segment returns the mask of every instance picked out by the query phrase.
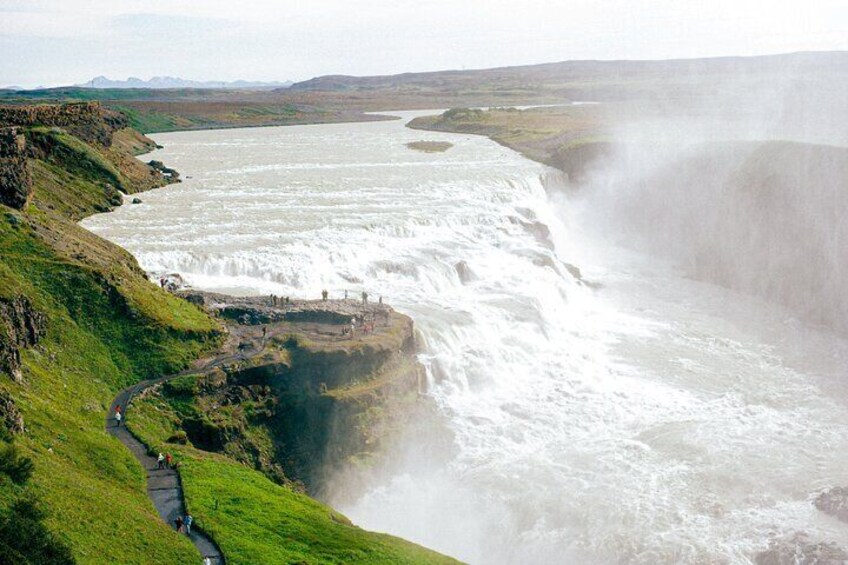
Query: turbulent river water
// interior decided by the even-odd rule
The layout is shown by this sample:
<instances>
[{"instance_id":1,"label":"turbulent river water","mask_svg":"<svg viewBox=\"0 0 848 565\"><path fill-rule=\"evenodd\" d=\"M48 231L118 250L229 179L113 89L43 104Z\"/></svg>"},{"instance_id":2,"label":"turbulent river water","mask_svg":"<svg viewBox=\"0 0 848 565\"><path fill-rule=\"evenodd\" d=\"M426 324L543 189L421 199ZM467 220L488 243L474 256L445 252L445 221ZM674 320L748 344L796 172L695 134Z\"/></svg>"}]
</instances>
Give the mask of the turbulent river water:
<instances>
[{"instance_id":1,"label":"turbulent river water","mask_svg":"<svg viewBox=\"0 0 848 565\"><path fill-rule=\"evenodd\" d=\"M361 495L337 498L342 510L362 527L396 534L475 564L578 563L746 563L774 537L796 532L848 545L848 528L814 509L810 499L827 486L848 482L848 412L843 379L848 348L826 331L808 328L780 309L718 287L687 279L673 265L610 245L595 217L556 188L558 174L482 137L411 131L400 121L171 133L152 136L165 147L151 156L182 172L185 182L142 195L143 203L87 219L84 226L130 250L148 272L180 272L194 287L231 292L318 297L325 287L335 297L365 289L415 318L439 427L450 430L449 450L427 434L412 435ZM421 139L453 142L446 153L417 153L403 144ZM567 263L579 266L586 284L571 275Z\"/></svg>"}]
</instances>

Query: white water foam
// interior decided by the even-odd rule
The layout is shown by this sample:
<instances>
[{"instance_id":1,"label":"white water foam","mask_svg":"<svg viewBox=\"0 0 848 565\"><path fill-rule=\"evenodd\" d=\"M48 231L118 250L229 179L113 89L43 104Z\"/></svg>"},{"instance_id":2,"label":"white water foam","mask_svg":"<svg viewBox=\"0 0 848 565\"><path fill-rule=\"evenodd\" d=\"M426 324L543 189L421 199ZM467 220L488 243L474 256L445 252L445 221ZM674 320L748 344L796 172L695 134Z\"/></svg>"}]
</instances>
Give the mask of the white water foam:
<instances>
[{"instance_id":1,"label":"white water foam","mask_svg":"<svg viewBox=\"0 0 848 565\"><path fill-rule=\"evenodd\" d=\"M828 386L844 373L845 345L828 334L795 333L798 324L783 313L722 289L685 280L667 265L603 245L569 203L551 203L544 186L551 171L481 137L410 131L397 122L161 134L154 137L166 148L153 155L192 179L145 195L143 204L87 219L83 225L131 250L148 271L181 273L192 285L211 290L316 297L326 287L335 297L365 289L415 318L439 416L454 435L452 450L414 444L396 454L396 464L378 474L368 492L340 508L361 526L400 535L473 563L744 563L774 535L797 530L848 545L845 529L812 508L810 494L842 480L848 457L848 417L841 388ZM419 139L451 141L455 146L443 154L416 153L403 145ZM583 285L569 275L564 261L577 263L598 289Z\"/></svg>"}]
</instances>

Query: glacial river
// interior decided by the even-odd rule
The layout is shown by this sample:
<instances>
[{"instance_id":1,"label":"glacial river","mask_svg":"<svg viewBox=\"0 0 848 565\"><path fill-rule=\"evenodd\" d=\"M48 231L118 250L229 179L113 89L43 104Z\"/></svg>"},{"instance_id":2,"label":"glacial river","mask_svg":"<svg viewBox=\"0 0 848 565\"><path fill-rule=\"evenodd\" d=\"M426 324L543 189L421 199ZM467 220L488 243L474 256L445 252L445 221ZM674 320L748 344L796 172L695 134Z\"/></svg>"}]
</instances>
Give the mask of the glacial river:
<instances>
[{"instance_id":1,"label":"glacial river","mask_svg":"<svg viewBox=\"0 0 848 565\"><path fill-rule=\"evenodd\" d=\"M848 527L814 509L810 499L827 486L848 483L848 395L843 384L848 349L838 338L806 327L784 311L721 288L688 279L672 265L609 245L600 226L557 187L558 174L482 137L414 131L392 122L168 133L151 136L165 148L148 155L180 170L185 182L141 195L144 203L87 219L82 225L130 250L148 272L180 272L193 287L219 291L317 297L325 287L336 297L365 290L415 318L439 427L450 431L446 449L441 434L413 434L363 493L330 500L362 527L399 535L474 564L623 563L747 563L774 538L797 532L848 546ZM421 139L449 141L455 145L445 153L417 153L403 144ZM567 263L580 267L585 284L570 274Z\"/></svg>"}]
</instances>

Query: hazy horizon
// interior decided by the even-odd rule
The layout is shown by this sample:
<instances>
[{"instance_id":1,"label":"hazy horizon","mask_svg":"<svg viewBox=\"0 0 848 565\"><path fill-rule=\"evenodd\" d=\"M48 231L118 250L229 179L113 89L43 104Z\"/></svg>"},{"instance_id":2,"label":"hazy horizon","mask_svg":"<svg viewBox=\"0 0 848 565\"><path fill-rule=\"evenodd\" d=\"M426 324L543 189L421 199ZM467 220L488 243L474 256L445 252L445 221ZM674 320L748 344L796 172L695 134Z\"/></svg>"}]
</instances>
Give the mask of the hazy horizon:
<instances>
[{"instance_id":1,"label":"hazy horizon","mask_svg":"<svg viewBox=\"0 0 848 565\"><path fill-rule=\"evenodd\" d=\"M656 60L768 55L804 51L848 51L848 9L839 2L828 0L812 5L789 1L781 5L723 0L706 6L668 0L634 8L621 1L555 3L544 0L520 2L431 2L424 6L412 1L374 2L356 6L332 0L296 7L270 0L216 1L197 5L186 0L141 2L93 0L6 0L0 8L0 48L7 56L0 59L0 86L61 86L82 83L100 75L121 81L129 77L173 76L189 80L300 81L327 74L368 75L503 67L573 60Z\"/></svg>"}]
</instances>

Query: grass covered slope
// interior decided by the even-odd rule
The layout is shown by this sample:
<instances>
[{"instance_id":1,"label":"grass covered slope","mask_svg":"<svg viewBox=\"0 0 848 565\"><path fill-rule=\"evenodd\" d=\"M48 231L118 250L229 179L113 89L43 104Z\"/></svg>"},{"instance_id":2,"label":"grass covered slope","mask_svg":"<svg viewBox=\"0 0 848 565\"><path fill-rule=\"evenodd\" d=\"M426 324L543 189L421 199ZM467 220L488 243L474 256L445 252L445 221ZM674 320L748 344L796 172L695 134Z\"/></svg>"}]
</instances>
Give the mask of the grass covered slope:
<instances>
[{"instance_id":1,"label":"grass covered slope","mask_svg":"<svg viewBox=\"0 0 848 565\"><path fill-rule=\"evenodd\" d=\"M107 283L103 274L84 264L75 264L54 253L19 216L7 213L0 222L0 287L4 296L26 296L47 319L45 336L36 347L22 352L22 383L2 377L0 388L11 395L24 419L27 430L16 439L26 455L36 463L30 491L41 498L48 513L48 525L70 545L79 563L148 563L152 556L164 560L196 559L196 552L188 541L170 532L166 525L160 522L144 490L144 472L122 445L103 433L103 416L116 390L145 376L179 368L200 353L211 338L212 324L199 313L184 313L169 323L156 313L158 319L146 316L143 300L153 304L159 298L139 291L133 297L121 295L117 288ZM188 331L185 320L194 320L195 327ZM2 484L0 498L8 495ZM9 220L18 217L19 224Z\"/></svg>"},{"instance_id":2,"label":"grass covered slope","mask_svg":"<svg viewBox=\"0 0 848 565\"><path fill-rule=\"evenodd\" d=\"M562 106L533 108L522 110L514 108L493 108L486 110L463 108L455 108L438 115L417 117L407 125L414 129L485 135L500 144L517 151L531 159L568 171L567 163L569 155L579 149L593 146L600 147L606 137L609 121L608 110L595 105Z\"/></svg>"},{"instance_id":3,"label":"grass covered slope","mask_svg":"<svg viewBox=\"0 0 848 565\"><path fill-rule=\"evenodd\" d=\"M188 508L199 525L215 539L231 565L257 565L285 563L331 564L346 563L375 564L451 564L457 561L396 537L369 532L352 525L347 518L291 487L277 484L261 473L220 455L199 450L189 445L168 444L180 418L172 404L154 392L136 400L133 405L133 414L129 422L131 429L149 445L172 453L180 461L181 475Z\"/></svg>"},{"instance_id":4,"label":"grass covered slope","mask_svg":"<svg viewBox=\"0 0 848 565\"><path fill-rule=\"evenodd\" d=\"M37 500L51 532L69 547L77 563L104 563L199 562L199 556L189 541L161 522L145 492L144 472L124 446L103 431L103 420L110 402L118 390L146 377L178 370L217 343L218 325L194 306L166 294L149 281L130 254L80 228L73 221L95 211L109 208L117 186L129 192L149 187L157 178L139 178L134 164L128 167L113 156L122 149L85 141L58 128L34 126L25 128L34 192L32 202L22 211L0 206L0 304L27 303L44 326L35 346L20 349L20 379L0 370L0 393L11 399L26 428L14 432L14 441L21 453L34 462L34 474L24 487L0 478L0 511L15 499ZM0 331L0 342L9 341L9 334ZM132 159L131 153L122 152L123 160Z\"/></svg>"}]
</instances>

